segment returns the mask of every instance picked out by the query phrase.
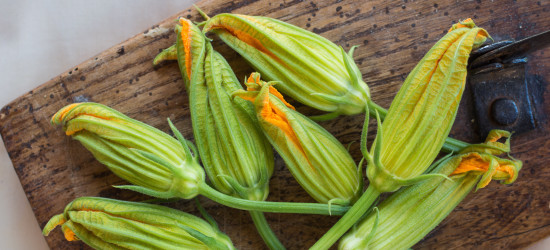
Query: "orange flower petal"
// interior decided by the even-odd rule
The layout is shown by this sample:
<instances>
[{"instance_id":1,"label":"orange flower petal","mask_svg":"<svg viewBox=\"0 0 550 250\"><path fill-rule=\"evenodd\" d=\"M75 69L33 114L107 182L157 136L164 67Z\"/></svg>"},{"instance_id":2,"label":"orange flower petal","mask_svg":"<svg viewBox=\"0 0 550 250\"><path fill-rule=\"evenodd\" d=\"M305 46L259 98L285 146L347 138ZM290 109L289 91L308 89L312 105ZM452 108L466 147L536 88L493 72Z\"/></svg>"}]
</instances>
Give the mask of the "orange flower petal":
<instances>
[{"instance_id":1,"label":"orange flower petal","mask_svg":"<svg viewBox=\"0 0 550 250\"><path fill-rule=\"evenodd\" d=\"M272 86L270 86L269 89L269 93L273 95L279 99L288 107L294 110L296 110L295 109L291 104L287 102L279 91ZM254 73L252 74L251 74L247 80L248 83L255 83L259 86L261 87L263 83L260 79L260 74ZM253 91L259 91L259 89L252 87L248 86L246 90Z\"/></svg>"},{"instance_id":2,"label":"orange flower petal","mask_svg":"<svg viewBox=\"0 0 550 250\"><path fill-rule=\"evenodd\" d=\"M484 173L489 170L490 162L485 159L483 159L481 155L477 153L471 153L464 157L459 165L451 175L456 175L466 173L472 171L480 172ZM503 165L499 162L495 170L491 175L491 177L496 177L500 179L506 178L507 182L513 180L515 176L514 166L507 165Z\"/></svg>"},{"instance_id":3,"label":"orange flower petal","mask_svg":"<svg viewBox=\"0 0 550 250\"><path fill-rule=\"evenodd\" d=\"M190 21L180 17L179 21L181 26L182 26L181 33L180 32L186 58L185 61L186 72L189 79L190 81L191 77L191 63L192 58L190 52L191 54L191 26Z\"/></svg>"},{"instance_id":4,"label":"orange flower petal","mask_svg":"<svg viewBox=\"0 0 550 250\"><path fill-rule=\"evenodd\" d=\"M77 241L78 239L76 235L72 230L67 227L63 227L62 229L64 236L67 241Z\"/></svg>"}]
</instances>

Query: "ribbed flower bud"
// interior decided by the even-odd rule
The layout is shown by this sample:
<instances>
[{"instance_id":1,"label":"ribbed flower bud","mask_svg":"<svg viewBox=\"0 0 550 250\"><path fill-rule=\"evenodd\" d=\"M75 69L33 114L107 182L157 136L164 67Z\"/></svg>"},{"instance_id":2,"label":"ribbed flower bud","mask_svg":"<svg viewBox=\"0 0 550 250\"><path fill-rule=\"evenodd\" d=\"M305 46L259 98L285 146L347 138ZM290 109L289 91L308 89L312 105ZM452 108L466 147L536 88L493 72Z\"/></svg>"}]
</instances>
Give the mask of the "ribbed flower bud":
<instances>
[{"instance_id":1,"label":"ribbed flower bud","mask_svg":"<svg viewBox=\"0 0 550 250\"><path fill-rule=\"evenodd\" d=\"M166 198L179 197L189 199L199 194L199 185L205 181L205 174L196 157L190 150L190 146L194 147L191 142L185 140L177 130L170 124L179 141L167 134L146 124L130 118L119 112L103 105L95 103L76 103L67 106L58 111L52 118L52 124L62 124L66 134L77 140L91 152L97 160L105 165L118 176L138 186L122 186L122 187L160 198Z\"/></svg>"},{"instance_id":2,"label":"ribbed flower bud","mask_svg":"<svg viewBox=\"0 0 550 250\"><path fill-rule=\"evenodd\" d=\"M154 64L160 63L160 61L177 59L189 94L191 115L197 148L206 171L216 189L230 195L253 200L265 200L269 192L268 187L268 181L273 171L274 160L271 146L259 128L252 105L244 100L231 98L231 92L243 89L228 63L219 53L215 51L195 24L185 18L179 18L180 25L176 25L176 44L160 53L155 59Z\"/></svg>"},{"instance_id":3,"label":"ribbed flower bud","mask_svg":"<svg viewBox=\"0 0 550 250\"><path fill-rule=\"evenodd\" d=\"M284 22L267 17L230 14L219 14L209 19L205 24L203 32L213 31L226 43L246 59L251 66L269 80L278 81L277 89L296 100L304 104L317 109L338 114L354 114L363 113L370 100L370 95L368 87L362 80L362 75L352 58L353 49L346 53L339 47L330 41L316 34Z\"/></svg>"},{"instance_id":4,"label":"ribbed flower bud","mask_svg":"<svg viewBox=\"0 0 550 250\"><path fill-rule=\"evenodd\" d=\"M96 249L235 249L230 239L215 226L193 215L173 209L157 205L143 203L122 201L104 198L88 197L81 197L68 204L63 213L52 217L43 229L43 233L46 237L55 227L60 225L65 237L69 241L81 240L88 245Z\"/></svg>"},{"instance_id":5,"label":"ribbed flower bud","mask_svg":"<svg viewBox=\"0 0 550 250\"><path fill-rule=\"evenodd\" d=\"M271 85L275 83L260 81L260 73L253 73L248 79L246 83L248 91L243 90L234 92L236 96L252 102L255 108L258 120L265 134L285 162L290 171L303 188L318 202L325 203L349 204L354 202L362 190L362 178L356 165L348 152L339 141L327 131L316 123L294 110L292 106L284 100L283 96Z\"/></svg>"},{"instance_id":6,"label":"ribbed flower bud","mask_svg":"<svg viewBox=\"0 0 550 250\"><path fill-rule=\"evenodd\" d=\"M194 98L191 106L194 132L200 154L206 170L212 182L217 189L225 193L252 200L265 200L269 192L269 179L273 171L274 159L271 145L262 132L260 128L252 106L249 102L241 99L233 99L230 94L238 90L243 90L226 60L217 52L212 49L211 45L207 43L207 53L204 64L205 82L193 82L196 86L192 86L190 94Z\"/></svg>"},{"instance_id":7,"label":"ribbed flower bud","mask_svg":"<svg viewBox=\"0 0 550 250\"><path fill-rule=\"evenodd\" d=\"M382 125L379 130L369 158L371 162L366 172L371 184L380 192L392 192L405 185L409 185L419 180L420 176L432 163L440 151L454 121L460 100L465 86L468 60L471 50L481 45L489 35L484 29L476 27L470 18L458 24L455 24L443 38L439 40L410 73L403 84L393 101Z\"/></svg>"}]
</instances>

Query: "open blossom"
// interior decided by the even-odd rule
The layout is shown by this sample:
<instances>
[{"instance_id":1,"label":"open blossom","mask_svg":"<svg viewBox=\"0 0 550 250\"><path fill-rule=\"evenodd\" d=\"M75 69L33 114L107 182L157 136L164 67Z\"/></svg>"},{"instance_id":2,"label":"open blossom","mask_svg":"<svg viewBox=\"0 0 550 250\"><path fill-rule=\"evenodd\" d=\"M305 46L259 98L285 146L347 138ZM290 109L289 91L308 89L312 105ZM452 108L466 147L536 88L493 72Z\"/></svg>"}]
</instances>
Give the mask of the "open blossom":
<instances>
[{"instance_id":1,"label":"open blossom","mask_svg":"<svg viewBox=\"0 0 550 250\"><path fill-rule=\"evenodd\" d=\"M496 156L510 151L508 139L504 144L496 141L503 136L510 138L508 132L494 129L489 135L485 143L473 145L465 149L457 155L444 158L438 162L432 172L450 177L447 180L439 176L402 189L392 195L378 206L379 213L372 212L361 221L341 239L339 249L409 249L437 226L471 191L474 187L483 188L492 180L502 180L504 184L509 184L515 181L522 166L522 162L515 159L504 159Z\"/></svg>"},{"instance_id":2,"label":"open blossom","mask_svg":"<svg viewBox=\"0 0 550 250\"><path fill-rule=\"evenodd\" d=\"M461 160L460 163L451 174L451 176L461 176L465 174L478 175L482 176L480 181L477 185L477 189L487 186L491 180L500 180L504 184L509 184L514 182L518 178L518 173L522 166L522 162L514 158L508 159L504 159L494 156L510 152L510 134L508 131L500 130L492 130L488 135L486 141L481 144L475 144L463 149L460 153ZM505 136L508 139L503 143L499 142L497 141Z\"/></svg>"}]
</instances>

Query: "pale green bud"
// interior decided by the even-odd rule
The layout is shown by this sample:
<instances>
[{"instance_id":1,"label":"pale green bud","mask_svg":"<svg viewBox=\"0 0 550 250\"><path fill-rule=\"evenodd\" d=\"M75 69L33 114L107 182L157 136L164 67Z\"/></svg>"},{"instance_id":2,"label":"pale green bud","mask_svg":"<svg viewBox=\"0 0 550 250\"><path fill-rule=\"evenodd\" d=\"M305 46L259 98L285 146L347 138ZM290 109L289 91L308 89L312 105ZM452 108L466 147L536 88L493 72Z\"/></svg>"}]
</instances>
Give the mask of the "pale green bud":
<instances>
[{"instance_id":1,"label":"pale green bud","mask_svg":"<svg viewBox=\"0 0 550 250\"><path fill-rule=\"evenodd\" d=\"M193 128L203 164L212 182L217 189L225 193L252 200L265 200L269 192L269 179L273 172L274 161L272 147L260 128L252 105L247 101L240 99L233 99L230 94L242 88L226 60L208 44L204 66L205 79L203 83L193 81L190 93L193 97L190 107L193 121Z\"/></svg>"},{"instance_id":2,"label":"pale green bud","mask_svg":"<svg viewBox=\"0 0 550 250\"><path fill-rule=\"evenodd\" d=\"M235 249L230 239L215 226L193 215L173 209L157 205L135 202L129 202L103 198L89 197L81 197L68 204L63 213L52 217L43 229L43 233L46 237L56 226L61 225L66 240L71 241L81 240L88 245L96 249Z\"/></svg>"},{"instance_id":3,"label":"pale green bud","mask_svg":"<svg viewBox=\"0 0 550 250\"><path fill-rule=\"evenodd\" d=\"M408 76L393 101L383 123L379 126L377 137L369 155L364 153L369 162L367 173L370 183L380 192L394 192L402 186L406 186L428 177L421 176L434 160L439 153L449 133L457 112L459 103L465 86L469 54L472 49L482 44L489 35L485 30L476 26L470 18L459 24L455 24L447 34L434 45Z\"/></svg>"},{"instance_id":4,"label":"pale green bud","mask_svg":"<svg viewBox=\"0 0 550 250\"><path fill-rule=\"evenodd\" d=\"M130 118L119 112L103 105L95 103L75 103L67 106L58 111L52 118L52 124L62 124L66 134L81 142L94 156L98 160L109 168L113 173L137 186L122 186L122 187L160 198L166 198L179 197L187 199L195 197L199 192L199 185L205 181L205 173L194 154L190 151L189 146L194 147L191 142L185 140L177 130L170 124L179 141L167 134L148 125Z\"/></svg>"},{"instance_id":5,"label":"pale green bud","mask_svg":"<svg viewBox=\"0 0 550 250\"><path fill-rule=\"evenodd\" d=\"M180 18L179 23L176 27L176 44L160 53L155 59L154 65L164 60L177 59L189 94L191 116L195 141L205 169L213 185L217 190L230 195L252 200L265 200L269 192L269 179L272 175L274 162L272 148L260 129L252 106L249 102L239 99L233 100L230 93L243 89L228 63L219 53L215 51L196 25L184 18Z\"/></svg>"},{"instance_id":6,"label":"pale green bud","mask_svg":"<svg viewBox=\"0 0 550 250\"><path fill-rule=\"evenodd\" d=\"M283 93L304 104L320 110L348 115L362 113L370 100L370 95L368 87L362 80L362 75L352 58L353 49L348 53L330 41L316 34L284 22L267 17L230 14L219 14L209 19L205 24L203 32L213 31L226 43L246 59L251 66L269 80L279 82L276 88Z\"/></svg>"},{"instance_id":7,"label":"pale green bud","mask_svg":"<svg viewBox=\"0 0 550 250\"><path fill-rule=\"evenodd\" d=\"M254 72L248 79L246 83L249 91L236 91L234 95L252 102L255 108L258 119L265 134L285 162L290 171L301 186L317 201L323 203L330 203L349 204L354 202L361 193L362 189L362 178L360 172L349 153L338 140L322 127L313 121L294 110L292 106L285 101L280 93L271 86L272 82L267 83L260 80L260 74Z\"/></svg>"}]
</instances>

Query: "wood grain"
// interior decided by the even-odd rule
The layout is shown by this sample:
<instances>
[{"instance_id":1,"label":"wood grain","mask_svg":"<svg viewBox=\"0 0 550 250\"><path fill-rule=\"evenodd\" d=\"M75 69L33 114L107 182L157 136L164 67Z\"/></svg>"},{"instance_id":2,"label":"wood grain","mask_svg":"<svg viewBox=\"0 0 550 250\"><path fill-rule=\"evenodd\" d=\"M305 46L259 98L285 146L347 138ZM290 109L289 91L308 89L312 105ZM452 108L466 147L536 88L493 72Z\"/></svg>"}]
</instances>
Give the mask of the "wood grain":
<instances>
[{"instance_id":1,"label":"wood grain","mask_svg":"<svg viewBox=\"0 0 550 250\"><path fill-rule=\"evenodd\" d=\"M175 39L173 34L174 16L54 78L5 106L0 113L0 131L19 178L41 227L54 215L62 212L64 206L76 197L85 196L114 197L129 200L142 200L147 198L134 193L113 189L111 185L125 183L100 164L78 143L65 136L60 128L51 126L48 119L61 107L74 102L91 101L105 104L167 132L166 117L170 117L187 138L192 138L188 101L176 64L169 64L157 69L152 67L152 60L159 50L170 46ZM230 1L208 0L196 4L210 15L227 12L274 17L322 35L347 49L354 45L361 45L356 51L355 58L376 102L387 108L408 73L435 42L458 20L472 17L479 26L486 28L496 41L509 38L521 38L550 29L550 1L453 1L449 0L427 1L339 1ZM529 132L512 136L513 155L525 162L517 182L506 187L493 182L486 188L470 194L447 219L414 248L426 249L437 248L470 249L521 248L550 235L550 168L546 165L550 158L550 135L547 117L550 112L548 82L550 78L550 49L544 49L529 56L529 73L539 75L546 81L538 87L542 97L541 102L536 104L537 128ZM302 249L312 245L338 218L334 217L284 214L267 214L268 220L283 243L290 249ZM246 212L229 209L201 197L202 202L239 249L265 249ZM277 157L269 201L313 202L287 172L281 159ZM457 138L472 142L481 141L475 129L471 96L467 89L452 134ZM343 143L358 141L364 116L342 118L322 124ZM214 45L231 63L239 79L252 72L243 60L218 41ZM56 249L70 249L87 248L81 243L63 241L61 232L57 231L46 238L50 247ZM197 214L192 201L181 201L170 205ZM177 14L195 21L202 20L195 10L189 9ZM358 144L351 146L351 154L359 161L360 155ZM316 112L300 105L299 110L307 114Z\"/></svg>"}]
</instances>

